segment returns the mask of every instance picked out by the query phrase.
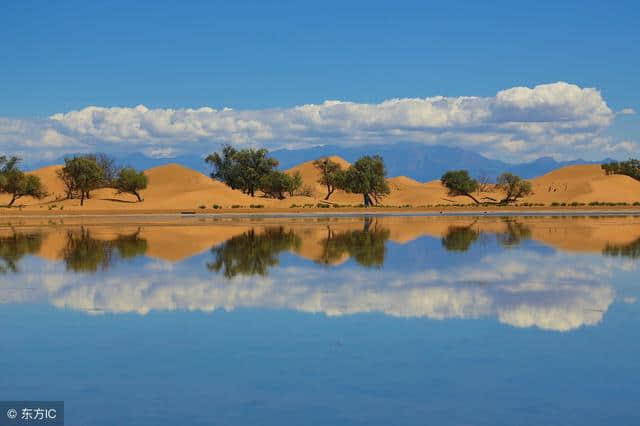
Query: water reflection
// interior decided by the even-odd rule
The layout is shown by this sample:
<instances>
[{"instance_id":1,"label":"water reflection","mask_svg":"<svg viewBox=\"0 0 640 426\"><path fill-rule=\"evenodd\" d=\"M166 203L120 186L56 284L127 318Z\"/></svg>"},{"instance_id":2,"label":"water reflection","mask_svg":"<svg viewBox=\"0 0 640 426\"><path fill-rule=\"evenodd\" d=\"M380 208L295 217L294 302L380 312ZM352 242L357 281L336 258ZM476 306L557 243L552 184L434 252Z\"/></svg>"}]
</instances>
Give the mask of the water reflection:
<instances>
[{"instance_id":1,"label":"water reflection","mask_svg":"<svg viewBox=\"0 0 640 426\"><path fill-rule=\"evenodd\" d=\"M321 257L317 262L327 265L333 265L346 256L352 258L359 264L366 267L379 267L383 265L385 259L386 249L386 243L390 235L389 229L372 223L371 219L367 217L364 221L362 230L354 230L341 232L334 230L330 227L327 228L328 237L321 242L323 248Z\"/></svg>"},{"instance_id":2,"label":"water reflection","mask_svg":"<svg viewBox=\"0 0 640 426\"><path fill-rule=\"evenodd\" d=\"M18 266L19 261L26 255L37 253L40 249L42 242L42 233L31 233L25 234L13 232L10 236L0 236L0 274L11 272L15 273L19 271Z\"/></svg>"},{"instance_id":3,"label":"water reflection","mask_svg":"<svg viewBox=\"0 0 640 426\"><path fill-rule=\"evenodd\" d=\"M640 238L628 244L608 244L603 250L604 255L619 257L628 257L634 259L640 258Z\"/></svg>"},{"instance_id":4,"label":"water reflection","mask_svg":"<svg viewBox=\"0 0 640 426\"><path fill-rule=\"evenodd\" d=\"M147 241L139 236L140 230L127 235L118 235L115 239L109 240L105 240L93 238L89 229L82 227L79 232L67 231L67 242L62 253L62 257L68 270L76 272L95 272L99 270L104 270L112 266L118 258L123 259L130 259L139 256L144 255L147 250Z\"/></svg>"},{"instance_id":5,"label":"water reflection","mask_svg":"<svg viewBox=\"0 0 640 426\"><path fill-rule=\"evenodd\" d=\"M441 241L444 248L449 251L467 251L474 242L477 241L481 234L474 226L474 224L464 226L450 226L446 234Z\"/></svg>"},{"instance_id":6,"label":"water reflection","mask_svg":"<svg viewBox=\"0 0 640 426\"><path fill-rule=\"evenodd\" d=\"M238 236L233 237L226 242L212 249L215 259L205 265L211 271L218 272L223 271L225 278L232 278L238 275L248 276L253 275L266 276L268 268L279 265L278 257L281 252L295 250L301 245L301 239L291 230L287 231L282 227L268 228L261 232L252 229Z\"/></svg>"},{"instance_id":7,"label":"water reflection","mask_svg":"<svg viewBox=\"0 0 640 426\"><path fill-rule=\"evenodd\" d=\"M363 218L318 221L244 221L193 225L147 226L124 230L85 226L47 230L40 234L14 233L0 240L0 256L5 271L19 271L18 279L0 286L0 301L7 303L27 303L45 300L56 306L93 312L136 312L142 314L155 310L202 310L250 308L286 309L337 316L375 311L390 316L442 319L492 317L508 325L562 331L598 324L617 297L638 298L637 294L616 295L616 276L637 270L639 224L615 224L602 235L600 222L541 219L494 219L480 218L391 220ZM170 249L187 245L193 256L175 261ZM30 282L31 292L21 291L20 282ZM82 273L103 271L99 277ZM137 258L134 263L116 261Z\"/></svg>"},{"instance_id":8,"label":"water reflection","mask_svg":"<svg viewBox=\"0 0 640 426\"><path fill-rule=\"evenodd\" d=\"M472 223L464 226L454 225L449 227L446 234L441 241L442 245L446 250L453 251L468 251L473 244L481 240L482 235L488 236L490 232L481 230L477 225L477 220ZM506 247L516 246L520 244L524 241L532 237L532 230L527 224L508 218L504 218L500 221L506 226L501 230L492 232L501 246Z\"/></svg>"}]
</instances>

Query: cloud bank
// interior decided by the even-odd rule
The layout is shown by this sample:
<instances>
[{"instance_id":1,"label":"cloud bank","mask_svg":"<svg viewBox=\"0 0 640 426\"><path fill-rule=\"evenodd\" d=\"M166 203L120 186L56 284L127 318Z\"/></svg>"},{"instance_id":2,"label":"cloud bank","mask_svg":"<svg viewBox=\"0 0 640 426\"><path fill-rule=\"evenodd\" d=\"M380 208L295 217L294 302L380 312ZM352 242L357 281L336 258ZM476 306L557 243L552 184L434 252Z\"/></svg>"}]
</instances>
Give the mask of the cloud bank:
<instances>
[{"instance_id":1,"label":"cloud bank","mask_svg":"<svg viewBox=\"0 0 640 426\"><path fill-rule=\"evenodd\" d=\"M491 97L435 97L391 99L375 104L335 101L284 108L251 110L217 109L206 107L195 109L150 109L141 105L134 107L106 107L90 106L80 110L54 114L46 119L20 119L0 118L0 150L7 152L29 152L51 157L66 153L83 151L144 152L154 155L170 153L207 153L223 142L241 146L266 146L272 149L284 147L292 148L326 144L357 145L367 143L387 143L399 141L409 141L463 147L494 157L518 160L545 155L558 157L573 156L582 151L614 152L638 148L635 144L616 144L601 133L610 126L616 115L609 107L598 90L561 82L538 85L533 88L517 87L504 90Z\"/></svg>"}]
</instances>

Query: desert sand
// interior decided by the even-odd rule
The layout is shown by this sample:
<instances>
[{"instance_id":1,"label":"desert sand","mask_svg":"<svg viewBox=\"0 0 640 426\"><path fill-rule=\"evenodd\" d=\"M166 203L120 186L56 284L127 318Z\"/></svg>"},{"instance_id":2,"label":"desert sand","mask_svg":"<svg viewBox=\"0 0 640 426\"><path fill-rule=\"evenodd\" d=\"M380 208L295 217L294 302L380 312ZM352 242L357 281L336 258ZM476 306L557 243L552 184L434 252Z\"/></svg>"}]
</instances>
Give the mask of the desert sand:
<instances>
[{"instance_id":1,"label":"desert sand","mask_svg":"<svg viewBox=\"0 0 640 426\"><path fill-rule=\"evenodd\" d=\"M290 173L299 172L303 178L303 186L310 191L311 196L295 196L280 200L261 196L251 197L201 173L177 164L170 164L146 170L149 181L148 188L141 192L144 202L137 202L134 196L129 194L118 194L115 190L107 188L94 191L82 207L79 200L64 200L64 187L56 175L61 166L49 166L29 173L40 177L49 194L43 201L25 197L18 199L14 208L0 208L0 215L33 214L103 214L132 213L136 214L194 212L245 211L253 205L261 205L259 212L276 211L300 211L301 207L315 207L318 203L325 204L326 189L318 183L319 173L310 160L286 171ZM631 204L640 201L640 182L626 176L608 175L597 165L579 165L562 168L542 176L532 179L534 194L519 200L517 208L522 208L524 203L543 204L549 208L555 203L581 203L602 202ZM427 182L420 182L405 176L388 178L391 194L380 201L387 207L422 209L437 209L456 206L474 206L472 200L463 196L450 196L438 180ZM336 189L327 204L356 207L362 202L361 196ZM498 200L504 195L494 187L489 187L487 192L473 194L479 199L486 201ZM347 168L350 163L339 157L330 158ZM0 205L8 204L8 194L0 194ZM214 210L214 204L222 208Z\"/></svg>"}]
</instances>

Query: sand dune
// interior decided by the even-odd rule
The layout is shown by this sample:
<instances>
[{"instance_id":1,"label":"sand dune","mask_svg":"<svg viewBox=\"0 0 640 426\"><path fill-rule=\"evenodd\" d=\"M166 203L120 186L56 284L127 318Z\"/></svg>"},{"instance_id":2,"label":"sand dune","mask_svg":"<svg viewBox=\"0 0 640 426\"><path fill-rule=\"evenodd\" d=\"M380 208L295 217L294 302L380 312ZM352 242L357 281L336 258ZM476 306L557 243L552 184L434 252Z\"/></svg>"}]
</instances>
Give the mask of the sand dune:
<instances>
[{"instance_id":1,"label":"sand dune","mask_svg":"<svg viewBox=\"0 0 640 426\"><path fill-rule=\"evenodd\" d=\"M251 197L201 173L177 164L170 164L146 170L149 181L148 189L142 191L144 202L136 202L135 196L128 194L118 194L115 190L108 188L93 191L89 200L80 208L80 200L64 200L64 186L55 173L61 166L50 166L29 173L40 177L50 195L41 201L25 196L15 203L25 209L46 212L52 209L78 212L105 211L132 212L197 210L202 206L210 208L215 204L227 208L235 205L248 207L252 204L260 204L269 208L284 209L294 205L314 204L325 201L326 188L319 184L319 172L310 161L287 170L287 174L299 172L303 179L303 186L312 191L312 196L297 196L279 200L261 196ZM549 205L553 203L625 202L630 204L640 200L640 182L626 176L606 175L599 165L579 165L562 168L531 180L534 194L519 201ZM422 183L405 176L388 178L391 194L381 200L382 204L390 206L407 206L418 207L457 204L474 204L470 198L462 196L452 197L438 180ZM328 203L357 206L362 203L362 196L336 190L329 199ZM489 192L473 194L483 201L500 200L504 195L495 189ZM347 168L350 164L340 157L332 156L331 160ZM0 204L8 204L9 196L3 193L0 197ZM17 211L2 209L2 213Z\"/></svg>"},{"instance_id":2,"label":"sand dune","mask_svg":"<svg viewBox=\"0 0 640 426\"><path fill-rule=\"evenodd\" d=\"M581 202L586 203L598 201L603 202L623 202L632 203L640 200L640 182L627 176L617 175L606 175L599 165L579 165L565 167L531 180L535 193L525 201L549 203L554 202Z\"/></svg>"}]
</instances>

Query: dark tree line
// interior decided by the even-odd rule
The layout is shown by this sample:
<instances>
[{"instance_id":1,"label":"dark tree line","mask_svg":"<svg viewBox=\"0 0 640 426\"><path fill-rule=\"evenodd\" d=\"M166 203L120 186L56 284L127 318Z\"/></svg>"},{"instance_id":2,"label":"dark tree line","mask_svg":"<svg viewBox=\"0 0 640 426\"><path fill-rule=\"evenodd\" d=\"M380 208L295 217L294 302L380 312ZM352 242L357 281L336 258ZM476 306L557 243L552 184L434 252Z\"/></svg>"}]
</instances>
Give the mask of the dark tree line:
<instances>
[{"instance_id":1,"label":"dark tree line","mask_svg":"<svg viewBox=\"0 0 640 426\"><path fill-rule=\"evenodd\" d=\"M640 160L631 158L626 161L616 162L612 162L601 165L602 169L606 172L607 175L616 174L625 175L637 180L640 180Z\"/></svg>"},{"instance_id":2,"label":"dark tree line","mask_svg":"<svg viewBox=\"0 0 640 426\"><path fill-rule=\"evenodd\" d=\"M474 203L478 204L482 203L472 194L478 191L481 185L486 186L470 176L467 170L453 170L445 173L441 178L441 182L448 190L450 196L465 196L471 199ZM508 172L502 174L498 177L496 187L505 193L505 197L497 202L501 204L508 204L533 193L532 184L516 175Z\"/></svg>"},{"instance_id":3,"label":"dark tree line","mask_svg":"<svg viewBox=\"0 0 640 426\"><path fill-rule=\"evenodd\" d=\"M65 163L62 169L58 170L57 174L64 184L65 188L65 195L67 199L80 199L81 207L84 203L84 199L91 199L91 191L102 188L114 188L120 193L129 193L135 196L139 202L143 200L139 192L147 187L148 181L143 172L129 167L120 167L116 165L115 160L104 154L89 154L70 157L65 159Z\"/></svg>"}]
</instances>

